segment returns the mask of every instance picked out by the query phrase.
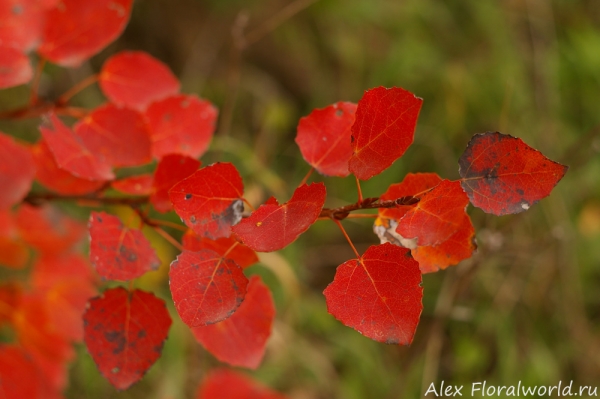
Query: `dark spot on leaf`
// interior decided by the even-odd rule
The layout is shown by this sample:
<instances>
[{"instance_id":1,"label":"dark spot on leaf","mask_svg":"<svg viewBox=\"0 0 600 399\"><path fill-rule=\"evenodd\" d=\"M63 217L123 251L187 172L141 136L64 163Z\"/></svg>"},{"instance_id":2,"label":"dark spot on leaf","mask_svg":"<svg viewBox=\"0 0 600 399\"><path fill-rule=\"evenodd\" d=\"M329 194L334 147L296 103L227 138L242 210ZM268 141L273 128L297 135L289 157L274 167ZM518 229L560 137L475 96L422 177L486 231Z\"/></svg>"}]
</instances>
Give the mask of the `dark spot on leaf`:
<instances>
[{"instance_id":1,"label":"dark spot on leaf","mask_svg":"<svg viewBox=\"0 0 600 399\"><path fill-rule=\"evenodd\" d=\"M190 223L195 224L196 222L196 218L193 214L189 219Z\"/></svg>"},{"instance_id":2,"label":"dark spot on leaf","mask_svg":"<svg viewBox=\"0 0 600 399\"><path fill-rule=\"evenodd\" d=\"M140 330L137 335L138 338L140 339L146 337L147 334L145 330Z\"/></svg>"},{"instance_id":3,"label":"dark spot on leaf","mask_svg":"<svg viewBox=\"0 0 600 399\"><path fill-rule=\"evenodd\" d=\"M104 336L107 341L112 343L116 345L113 350L112 353L116 355L122 352L125 348L126 343L126 339L123 331L110 331L104 333Z\"/></svg>"},{"instance_id":4,"label":"dark spot on leaf","mask_svg":"<svg viewBox=\"0 0 600 399\"><path fill-rule=\"evenodd\" d=\"M191 193L187 193L184 198L186 200L188 200L192 198L192 194Z\"/></svg>"},{"instance_id":5,"label":"dark spot on leaf","mask_svg":"<svg viewBox=\"0 0 600 399\"><path fill-rule=\"evenodd\" d=\"M341 109L337 109L335 112L335 116L338 117L342 117L344 115L344 111Z\"/></svg>"}]
</instances>

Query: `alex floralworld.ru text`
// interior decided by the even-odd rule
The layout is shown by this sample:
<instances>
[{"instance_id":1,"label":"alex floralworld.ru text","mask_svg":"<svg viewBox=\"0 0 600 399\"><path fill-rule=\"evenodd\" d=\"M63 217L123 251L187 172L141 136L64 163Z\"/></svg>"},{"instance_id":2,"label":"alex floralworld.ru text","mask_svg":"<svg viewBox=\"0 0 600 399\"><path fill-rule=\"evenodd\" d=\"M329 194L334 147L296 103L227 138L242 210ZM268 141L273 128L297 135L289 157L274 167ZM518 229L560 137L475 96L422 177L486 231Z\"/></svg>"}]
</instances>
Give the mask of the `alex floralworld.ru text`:
<instances>
[{"instance_id":1,"label":"alex floralworld.ru text","mask_svg":"<svg viewBox=\"0 0 600 399\"><path fill-rule=\"evenodd\" d=\"M443 381L438 385L432 382L423 396L431 395L436 397L445 396L460 396L467 395L481 397L500 397L513 396L517 397L524 396L533 396L564 397L572 396L585 397L594 397L598 396L597 387L585 386L573 387L572 379L568 384L561 381L554 385L524 386L521 381L514 385L504 385L500 386L492 385L488 385L486 381L460 385L448 385Z\"/></svg>"}]
</instances>

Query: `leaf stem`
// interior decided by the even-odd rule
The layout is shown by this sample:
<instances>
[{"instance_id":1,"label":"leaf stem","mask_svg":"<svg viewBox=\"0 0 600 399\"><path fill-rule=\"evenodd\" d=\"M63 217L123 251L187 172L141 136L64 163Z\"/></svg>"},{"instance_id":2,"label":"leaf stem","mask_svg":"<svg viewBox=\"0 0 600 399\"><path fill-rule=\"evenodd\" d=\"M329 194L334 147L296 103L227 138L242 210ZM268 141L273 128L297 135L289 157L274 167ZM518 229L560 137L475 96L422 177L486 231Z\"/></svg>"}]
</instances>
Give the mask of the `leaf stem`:
<instances>
[{"instance_id":1,"label":"leaf stem","mask_svg":"<svg viewBox=\"0 0 600 399\"><path fill-rule=\"evenodd\" d=\"M299 185L300 186L301 186L306 183L309 178L312 174L315 168L311 167L308 172L302 180Z\"/></svg>"},{"instance_id":2,"label":"leaf stem","mask_svg":"<svg viewBox=\"0 0 600 399\"><path fill-rule=\"evenodd\" d=\"M156 226L151 226L153 229L167 241L180 251L184 251L184 247L174 238L160 227Z\"/></svg>"},{"instance_id":3,"label":"leaf stem","mask_svg":"<svg viewBox=\"0 0 600 399\"><path fill-rule=\"evenodd\" d=\"M63 105L67 103L71 98L84 89L97 81L99 77L98 74L94 74L82 80L76 84L63 94L56 100L56 105Z\"/></svg>"},{"instance_id":4,"label":"leaf stem","mask_svg":"<svg viewBox=\"0 0 600 399\"><path fill-rule=\"evenodd\" d=\"M36 68L34 76L31 85L30 97L29 102L29 106L32 107L38 104L39 98L38 93L41 77L46 61L43 57L38 62Z\"/></svg>"},{"instance_id":5,"label":"leaf stem","mask_svg":"<svg viewBox=\"0 0 600 399\"><path fill-rule=\"evenodd\" d=\"M343 227L340 221L336 219L330 219L332 220L337 224L340 229L347 240L349 244L354 252L358 260L359 258L360 260L360 256L347 233Z\"/></svg>"},{"instance_id":6,"label":"leaf stem","mask_svg":"<svg viewBox=\"0 0 600 399\"><path fill-rule=\"evenodd\" d=\"M355 179L357 187L358 195L358 199L357 203L359 203L363 202L363 196L361 188L359 179L355 175Z\"/></svg>"}]
</instances>

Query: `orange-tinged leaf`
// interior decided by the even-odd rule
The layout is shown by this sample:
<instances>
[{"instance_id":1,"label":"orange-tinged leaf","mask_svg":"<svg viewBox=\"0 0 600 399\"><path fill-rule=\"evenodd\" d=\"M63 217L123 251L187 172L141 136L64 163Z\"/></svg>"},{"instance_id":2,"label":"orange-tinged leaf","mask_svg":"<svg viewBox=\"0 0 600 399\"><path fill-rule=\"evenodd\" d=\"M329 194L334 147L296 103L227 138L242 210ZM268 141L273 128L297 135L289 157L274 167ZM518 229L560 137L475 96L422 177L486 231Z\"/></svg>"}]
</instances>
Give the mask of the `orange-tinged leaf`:
<instances>
[{"instance_id":1,"label":"orange-tinged leaf","mask_svg":"<svg viewBox=\"0 0 600 399\"><path fill-rule=\"evenodd\" d=\"M7 209L5 210L0 210L0 265L15 269L21 269L26 266L29 256L29 252L28 248L20 238L13 213Z\"/></svg>"},{"instance_id":2,"label":"orange-tinged leaf","mask_svg":"<svg viewBox=\"0 0 600 399\"><path fill-rule=\"evenodd\" d=\"M234 261L243 269L257 263L259 260L256 252L237 240L233 236L227 237L222 237L215 240L196 235L192 230L187 230L182 239L183 248L190 251L199 251L203 249L209 249L216 252L223 257Z\"/></svg>"},{"instance_id":3,"label":"orange-tinged leaf","mask_svg":"<svg viewBox=\"0 0 600 399\"><path fill-rule=\"evenodd\" d=\"M36 365L22 348L10 345L0 345L0 397L4 399L41 399L45 398L38 381L42 376Z\"/></svg>"},{"instance_id":4,"label":"orange-tinged leaf","mask_svg":"<svg viewBox=\"0 0 600 399\"><path fill-rule=\"evenodd\" d=\"M567 166L562 165L547 158L543 154L527 145L520 139L497 132L486 132L473 137L459 160L459 173L463 179L461 184L473 205L478 207L488 213L499 215L518 213L526 210L543 198L549 195L552 190L568 170Z\"/></svg>"},{"instance_id":5,"label":"orange-tinged leaf","mask_svg":"<svg viewBox=\"0 0 600 399\"><path fill-rule=\"evenodd\" d=\"M127 108L120 108L112 104L106 104L96 108L74 126L75 135L79 138L85 147L113 167L127 167L143 165L151 161L149 129L141 113Z\"/></svg>"},{"instance_id":6,"label":"orange-tinged leaf","mask_svg":"<svg viewBox=\"0 0 600 399\"><path fill-rule=\"evenodd\" d=\"M314 183L309 185L304 184L296 189L292 197L287 203L280 205L276 201L270 200L261 206L248 217L244 219L232 229L238 238L251 249L261 252L268 252L281 249L293 242L314 223L319 216L324 204L326 196L326 190L323 183Z\"/></svg>"},{"instance_id":7,"label":"orange-tinged leaf","mask_svg":"<svg viewBox=\"0 0 600 399\"><path fill-rule=\"evenodd\" d=\"M402 236L409 239L417 237L417 246L427 246L436 245L445 241L459 229L465 215L465 210L469 202L468 198L462 189L459 181L444 180L439 184L424 194L414 208L410 209L400 220L396 231Z\"/></svg>"},{"instance_id":8,"label":"orange-tinged leaf","mask_svg":"<svg viewBox=\"0 0 600 399\"><path fill-rule=\"evenodd\" d=\"M154 157L160 158L167 154L176 153L189 156L193 158L197 158L204 154L207 150L214 132L218 112L216 108L209 102L192 95L176 95L153 103L147 108L146 113L150 128L152 145L152 153Z\"/></svg>"},{"instance_id":9,"label":"orange-tinged leaf","mask_svg":"<svg viewBox=\"0 0 600 399\"><path fill-rule=\"evenodd\" d=\"M248 280L244 275L240 266L230 259L224 259L217 253L211 250L205 249L195 252L184 250L171 264L169 273L171 294L177 311L184 323L191 327L203 326L224 320L232 315L242 302L246 294Z\"/></svg>"},{"instance_id":10,"label":"orange-tinged leaf","mask_svg":"<svg viewBox=\"0 0 600 399\"><path fill-rule=\"evenodd\" d=\"M151 194L154 181L154 176L151 174L142 174L140 175L132 176L117 180L111 182L111 187L116 190L122 193L133 195L137 195L142 196Z\"/></svg>"},{"instance_id":11,"label":"orange-tinged leaf","mask_svg":"<svg viewBox=\"0 0 600 399\"><path fill-rule=\"evenodd\" d=\"M405 177L402 182L390 185L385 193L380 196L380 201L389 200L396 200L400 198L418 196L428 190L438 185L442 180L436 173L408 173ZM411 209L417 204L409 205L398 205L393 208L379 208L379 216L385 218L399 220Z\"/></svg>"},{"instance_id":12,"label":"orange-tinged leaf","mask_svg":"<svg viewBox=\"0 0 600 399\"><path fill-rule=\"evenodd\" d=\"M169 192L170 199L176 212L181 218L184 223L199 235L206 236L213 239L231 236L231 226L239 222L242 216L243 206L242 198L244 189L241 177L235 166L229 163L217 163L203 168L195 172L172 187Z\"/></svg>"},{"instance_id":13,"label":"orange-tinged leaf","mask_svg":"<svg viewBox=\"0 0 600 399\"><path fill-rule=\"evenodd\" d=\"M109 164L85 147L85 145L78 136L75 135L71 129L64 125L60 119L52 113L49 118L40 128L43 138L50 149L58 166L78 177L89 180L102 181L112 180L114 175Z\"/></svg>"},{"instance_id":14,"label":"orange-tinged leaf","mask_svg":"<svg viewBox=\"0 0 600 399\"><path fill-rule=\"evenodd\" d=\"M0 41L0 89L16 86L29 82L33 76L33 70L28 56L21 51L20 49L4 44Z\"/></svg>"},{"instance_id":15,"label":"orange-tinged leaf","mask_svg":"<svg viewBox=\"0 0 600 399\"><path fill-rule=\"evenodd\" d=\"M118 37L124 29L129 19L133 0L96 0L92 1L70 0L61 0L58 6L48 11L45 19L50 22L45 25L41 44L38 51L41 56L57 64L67 67L76 67L100 51Z\"/></svg>"},{"instance_id":16,"label":"orange-tinged leaf","mask_svg":"<svg viewBox=\"0 0 600 399\"><path fill-rule=\"evenodd\" d=\"M90 300L88 309L83 317L85 334L84 340L88 350L102 375L114 386L119 390L123 390L140 380L147 371L159 358L171 324L171 320L164 301L147 292L136 290L129 292L121 287L105 290L101 296Z\"/></svg>"},{"instance_id":17,"label":"orange-tinged leaf","mask_svg":"<svg viewBox=\"0 0 600 399\"><path fill-rule=\"evenodd\" d=\"M358 104L355 121L352 127L352 146L353 154L349 161L349 171L362 180L367 180L391 166L393 162L403 155L407 148L412 144L418 116L423 101L411 93L401 88L390 88L378 87L365 92Z\"/></svg>"},{"instance_id":18,"label":"orange-tinged leaf","mask_svg":"<svg viewBox=\"0 0 600 399\"><path fill-rule=\"evenodd\" d=\"M122 51L111 57L105 62L99 76L99 85L105 95L109 98L112 103L125 106L142 111L151 103L179 93L180 83L166 65L143 51Z\"/></svg>"},{"instance_id":19,"label":"orange-tinged leaf","mask_svg":"<svg viewBox=\"0 0 600 399\"><path fill-rule=\"evenodd\" d=\"M169 197L169 191L174 185L197 171L201 164L201 162L193 158L184 155L176 154L168 154L161 158L154 173L153 190L150 200L157 211L162 212L167 212L171 210L173 206Z\"/></svg>"},{"instance_id":20,"label":"orange-tinged leaf","mask_svg":"<svg viewBox=\"0 0 600 399\"><path fill-rule=\"evenodd\" d=\"M13 138L0 132L0 209L6 209L19 202L24 198L29 191L35 174L35 167L32 156L29 149L15 142Z\"/></svg>"},{"instance_id":21,"label":"orange-tinged leaf","mask_svg":"<svg viewBox=\"0 0 600 399\"><path fill-rule=\"evenodd\" d=\"M343 177L349 175L348 162L352 155L351 140L351 128L355 118L356 104L348 102L339 102L322 109L315 109L307 116L300 119L297 130L296 141L305 160L320 173L329 176L339 176Z\"/></svg>"},{"instance_id":22,"label":"orange-tinged leaf","mask_svg":"<svg viewBox=\"0 0 600 399\"><path fill-rule=\"evenodd\" d=\"M358 259L349 260L338 267L333 281L324 291L329 312L341 322L373 340L390 344L402 344L407 345L411 343L422 311L422 299L421 274L418 263L412 258L408 249L388 243L382 245L372 246Z\"/></svg>"},{"instance_id":23,"label":"orange-tinged leaf","mask_svg":"<svg viewBox=\"0 0 600 399\"><path fill-rule=\"evenodd\" d=\"M287 397L253 380L244 374L228 369L217 369L210 372L198 388L196 399L286 399Z\"/></svg>"},{"instance_id":24,"label":"orange-tinged leaf","mask_svg":"<svg viewBox=\"0 0 600 399\"><path fill-rule=\"evenodd\" d=\"M218 323L201 327L194 327L192 331L196 339L212 354L222 362L235 366L256 369L260 364L264 355L267 341L270 335L275 312L275 308L271 294L267 286L262 282L258 276L254 276L250 279L247 292L243 302L231 317Z\"/></svg>"},{"instance_id":25,"label":"orange-tinged leaf","mask_svg":"<svg viewBox=\"0 0 600 399\"><path fill-rule=\"evenodd\" d=\"M104 212L92 212L89 222L90 244L90 259L98 274L104 278L110 280L126 281L137 278L149 271L157 269L160 265L160 261L150 243L144 236L141 230L124 227L119 218Z\"/></svg>"}]
</instances>

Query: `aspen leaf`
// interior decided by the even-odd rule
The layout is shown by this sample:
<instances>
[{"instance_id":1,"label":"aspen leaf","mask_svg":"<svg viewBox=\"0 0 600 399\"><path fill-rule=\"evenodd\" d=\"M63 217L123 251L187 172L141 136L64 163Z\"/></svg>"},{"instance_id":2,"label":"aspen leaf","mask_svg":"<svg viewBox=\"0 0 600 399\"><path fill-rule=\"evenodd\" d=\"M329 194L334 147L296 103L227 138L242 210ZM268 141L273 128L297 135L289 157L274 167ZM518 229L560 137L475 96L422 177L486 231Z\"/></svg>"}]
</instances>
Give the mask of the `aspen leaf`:
<instances>
[{"instance_id":1,"label":"aspen leaf","mask_svg":"<svg viewBox=\"0 0 600 399\"><path fill-rule=\"evenodd\" d=\"M200 167L201 162L193 158L179 154L168 154L161 158L154 173L153 190L150 200L157 211L162 212L167 212L171 210L173 206L169 197L169 190L177 183L194 173Z\"/></svg>"},{"instance_id":2,"label":"aspen leaf","mask_svg":"<svg viewBox=\"0 0 600 399\"><path fill-rule=\"evenodd\" d=\"M234 261L243 269L257 263L259 260L256 252L237 240L233 236L227 237L223 237L213 240L196 234L191 230L187 230L182 239L183 248L190 251L199 251L203 249L209 249L215 252L224 258L230 259Z\"/></svg>"}]
</instances>

